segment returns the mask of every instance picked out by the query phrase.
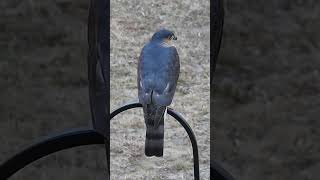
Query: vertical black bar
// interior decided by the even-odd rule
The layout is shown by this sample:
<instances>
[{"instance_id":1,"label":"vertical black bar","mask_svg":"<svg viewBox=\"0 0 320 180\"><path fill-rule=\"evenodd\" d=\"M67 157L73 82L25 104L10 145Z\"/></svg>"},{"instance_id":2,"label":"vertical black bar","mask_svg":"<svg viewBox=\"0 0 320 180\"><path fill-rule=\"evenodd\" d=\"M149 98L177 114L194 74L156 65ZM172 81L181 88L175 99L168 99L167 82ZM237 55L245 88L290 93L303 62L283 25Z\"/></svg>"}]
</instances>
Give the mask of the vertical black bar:
<instances>
[{"instance_id":1,"label":"vertical black bar","mask_svg":"<svg viewBox=\"0 0 320 180\"><path fill-rule=\"evenodd\" d=\"M110 0L91 0L90 4L88 22L88 42L89 46L88 57L88 68L89 90L90 105L92 118L93 128L105 138L108 173L110 170L109 166L110 160L109 154L110 150L109 135L110 123L109 118L110 120Z\"/></svg>"},{"instance_id":2,"label":"vertical black bar","mask_svg":"<svg viewBox=\"0 0 320 180\"><path fill-rule=\"evenodd\" d=\"M216 64L220 48L221 41L222 37L223 24L224 18L224 13L223 0L211 0L210 3L210 162L211 166L212 166L213 162L213 156L214 128L214 111L213 107L214 99L213 101L215 85L214 82L214 75L216 67ZM213 179L215 178L211 170L210 174L210 178ZM214 168L214 167L210 167L210 168Z\"/></svg>"},{"instance_id":3,"label":"vertical black bar","mask_svg":"<svg viewBox=\"0 0 320 180\"><path fill-rule=\"evenodd\" d=\"M88 60L88 69L89 89L89 93L91 109L93 125L95 129L105 137L109 137L109 122L108 117L110 113L110 72L110 32L109 34L110 28L109 22L110 17L109 12L109 1L105 0L91 0L90 11L89 9L88 32L88 41L89 45Z\"/></svg>"},{"instance_id":4,"label":"vertical black bar","mask_svg":"<svg viewBox=\"0 0 320 180\"><path fill-rule=\"evenodd\" d=\"M216 67L216 64L220 48L222 37L223 29L224 15L224 11L223 0L212 0L210 4L210 85L214 84L213 83L213 78Z\"/></svg>"},{"instance_id":5,"label":"vertical black bar","mask_svg":"<svg viewBox=\"0 0 320 180\"><path fill-rule=\"evenodd\" d=\"M102 70L103 79L105 83L105 89L106 94L105 98L101 98L103 99L101 100L106 102L106 106L103 107L102 111L107 111L106 113L106 117L105 119L107 127L105 135L106 140L105 143L108 171L108 176L110 176L110 121L110 1L108 0L99 0L99 5L98 3L99 11L99 16L100 20L99 22L98 43L99 44L98 49L99 58L100 66Z\"/></svg>"}]
</instances>

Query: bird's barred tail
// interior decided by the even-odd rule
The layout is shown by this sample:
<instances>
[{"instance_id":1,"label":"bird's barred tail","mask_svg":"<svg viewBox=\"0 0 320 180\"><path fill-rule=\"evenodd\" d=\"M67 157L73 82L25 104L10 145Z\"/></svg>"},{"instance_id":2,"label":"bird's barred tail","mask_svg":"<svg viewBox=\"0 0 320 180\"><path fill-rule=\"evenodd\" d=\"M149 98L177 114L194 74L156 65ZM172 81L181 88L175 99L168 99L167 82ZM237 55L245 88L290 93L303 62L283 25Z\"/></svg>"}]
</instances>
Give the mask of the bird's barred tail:
<instances>
[{"instance_id":1,"label":"bird's barred tail","mask_svg":"<svg viewBox=\"0 0 320 180\"><path fill-rule=\"evenodd\" d=\"M151 156L155 156L159 157L163 156L164 133L164 113L166 108L165 106L161 107L157 107L152 104L149 104L144 107L143 106L145 119L146 126L146 130L145 151L145 155L150 157Z\"/></svg>"}]
</instances>

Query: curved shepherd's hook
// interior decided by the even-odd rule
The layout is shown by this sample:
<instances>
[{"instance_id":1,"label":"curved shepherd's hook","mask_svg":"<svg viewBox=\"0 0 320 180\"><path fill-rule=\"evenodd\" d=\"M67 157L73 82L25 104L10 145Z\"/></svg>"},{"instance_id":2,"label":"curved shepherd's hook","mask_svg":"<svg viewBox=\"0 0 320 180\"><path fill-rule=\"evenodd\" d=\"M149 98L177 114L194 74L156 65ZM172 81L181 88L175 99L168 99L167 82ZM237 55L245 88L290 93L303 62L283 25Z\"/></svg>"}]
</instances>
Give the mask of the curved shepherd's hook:
<instances>
[{"instance_id":1,"label":"curved shepherd's hook","mask_svg":"<svg viewBox=\"0 0 320 180\"><path fill-rule=\"evenodd\" d=\"M177 112L170 108L167 109L168 114L172 116L175 119L183 126L187 133L190 139L192 145L193 151L194 170L194 178L195 180L199 180L200 179L199 168L199 163L198 148L196 138L190 126L189 125L180 113ZM121 112L134 108L142 107L142 104L141 104L137 102L133 102L125 105L117 109L111 113L110 118L111 119Z\"/></svg>"}]
</instances>

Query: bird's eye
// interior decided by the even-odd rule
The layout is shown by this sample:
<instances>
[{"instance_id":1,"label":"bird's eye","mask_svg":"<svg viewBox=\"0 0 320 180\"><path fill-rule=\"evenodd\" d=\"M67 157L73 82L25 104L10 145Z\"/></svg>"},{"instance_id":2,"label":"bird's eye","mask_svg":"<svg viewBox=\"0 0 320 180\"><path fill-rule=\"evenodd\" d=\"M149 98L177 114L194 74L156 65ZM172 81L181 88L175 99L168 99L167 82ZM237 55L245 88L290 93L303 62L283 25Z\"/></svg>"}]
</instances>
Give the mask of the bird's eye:
<instances>
[{"instance_id":1,"label":"bird's eye","mask_svg":"<svg viewBox=\"0 0 320 180\"><path fill-rule=\"evenodd\" d=\"M177 40L177 37L174 35L173 35L169 38L172 40Z\"/></svg>"}]
</instances>

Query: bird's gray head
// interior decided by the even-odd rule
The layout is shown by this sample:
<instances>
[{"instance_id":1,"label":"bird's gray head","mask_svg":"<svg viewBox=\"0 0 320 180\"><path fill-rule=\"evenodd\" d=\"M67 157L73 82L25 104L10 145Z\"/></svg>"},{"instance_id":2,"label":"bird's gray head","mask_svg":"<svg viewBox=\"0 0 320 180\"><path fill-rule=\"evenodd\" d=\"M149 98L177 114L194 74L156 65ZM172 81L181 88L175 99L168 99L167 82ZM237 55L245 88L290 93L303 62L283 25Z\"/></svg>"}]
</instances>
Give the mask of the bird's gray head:
<instances>
[{"instance_id":1,"label":"bird's gray head","mask_svg":"<svg viewBox=\"0 0 320 180\"><path fill-rule=\"evenodd\" d=\"M177 40L177 38L172 31L166 30L167 29L162 29L160 30L155 33L154 34L151 39L151 41L164 41L164 40L168 41L173 40Z\"/></svg>"}]
</instances>

